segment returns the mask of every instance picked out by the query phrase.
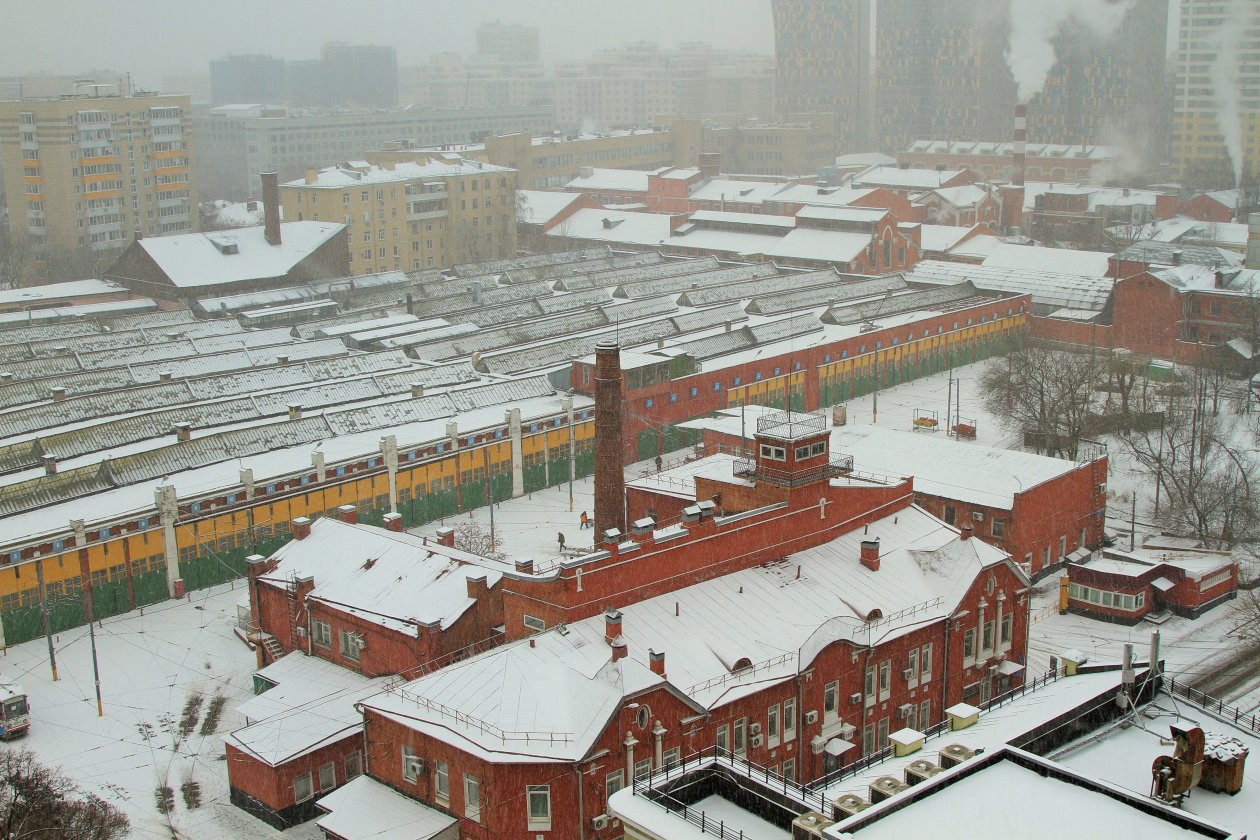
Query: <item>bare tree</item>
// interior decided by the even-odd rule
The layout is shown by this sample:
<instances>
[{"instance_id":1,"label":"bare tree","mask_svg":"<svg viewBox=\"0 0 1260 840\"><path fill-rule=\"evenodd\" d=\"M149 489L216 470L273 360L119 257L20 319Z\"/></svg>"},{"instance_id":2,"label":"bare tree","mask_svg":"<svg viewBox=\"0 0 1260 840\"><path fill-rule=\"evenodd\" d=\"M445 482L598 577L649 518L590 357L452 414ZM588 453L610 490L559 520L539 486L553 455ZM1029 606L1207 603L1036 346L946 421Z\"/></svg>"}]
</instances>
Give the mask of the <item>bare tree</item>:
<instances>
[{"instance_id":1,"label":"bare tree","mask_svg":"<svg viewBox=\"0 0 1260 840\"><path fill-rule=\"evenodd\" d=\"M91 794L82 793L61 771L42 765L30 750L4 750L0 755L0 840L18 840L34 836L42 840L114 840L125 835L130 827L127 817L114 806Z\"/></svg>"},{"instance_id":2,"label":"bare tree","mask_svg":"<svg viewBox=\"0 0 1260 840\"><path fill-rule=\"evenodd\" d=\"M1180 389L1186 393L1171 398L1165 412L1165 421L1159 429L1125 431L1121 436L1127 448L1157 483L1157 498L1161 502L1150 512L1157 523L1168 532L1197 538L1205 547L1226 549L1260 539L1260 470L1253 458L1254 434L1237 434L1235 421L1223 415L1219 374L1204 367L1195 371Z\"/></svg>"},{"instance_id":3,"label":"bare tree","mask_svg":"<svg viewBox=\"0 0 1260 840\"><path fill-rule=\"evenodd\" d=\"M1095 383L1107 372L1106 358L1099 354L1067 353L1036 346L1026 346L989 365L981 376L980 383L986 409L1005 424L1021 431L1038 450L1054 456L1075 459L1091 412L1091 397Z\"/></svg>"},{"instance_id":4,"label":"bare tree","mask_svg":"<svg viewBox=\"0 0 1260 840\"><path fill-rule=\"evenodd\" d=\"M464 520L455 527L455 547L461 550L497 561L506 562L508 556L498 549L500 544L493 540L490 532L478 519L474 517Z\"/></svg>"}]
</instances>

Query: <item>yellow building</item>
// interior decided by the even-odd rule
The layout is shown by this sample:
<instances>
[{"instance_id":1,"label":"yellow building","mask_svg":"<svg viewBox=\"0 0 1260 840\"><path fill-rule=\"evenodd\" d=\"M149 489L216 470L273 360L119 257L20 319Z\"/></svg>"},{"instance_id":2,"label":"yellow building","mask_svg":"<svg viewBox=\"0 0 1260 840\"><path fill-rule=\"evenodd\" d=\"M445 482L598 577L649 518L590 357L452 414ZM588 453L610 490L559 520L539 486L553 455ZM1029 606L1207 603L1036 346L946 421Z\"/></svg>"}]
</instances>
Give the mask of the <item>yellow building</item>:
<instances>
[{"instance_id":1,"label":"yellow building","mask_svg":"<svg viewBox=\"0 0 1260 840\"><path fill-rule=\"evenodd\" d=\"M190 97L158 94L111 95L98 93L45 99L26 99L0 102L0 158L3 162L11 232L15 235L18 247L30 246L36 274L56 273L59 260L75 259L101 266L113 260L139 232L146 236L195 230L197 221L191 163Z\"/></svg>"},{"instance_id":2,"label":"yellow building","mask_svg":"<svg viewBox=\"0 0 1260 840\"><path fill-rule=\"evenodd\" d=\"M411 162L385 161L379 165L357 162L307 172L306 178L281 185L281 196L284 218L289 221L317 220L342 222L349 227L350 273L357 275L393 270L405 271L447 267L455 264L506 258L515 255L515 170L459 157L452 153L419 154Z\"/></svg>"},{"instance_id":3,"label":"yellow building","mask_svg":"<svg viewBox=\"0 0 1260 840\"><path fill-rule=\"evenodd\" d=\"M1260 68L1255 61L1260 49L1260 13L1253 3L1241 2L1226 5L1217 0L1181 0L1179 36L1175 77L1175 116L1171 143L1173 162L1183 179L1224 178L1234 179L1236 170L1253 177L1260 175ZM1225 70L1237 74L1238 102L1235 115L1222 110L1214 94L1214 85L1220 69L1214 65L1232 52L1237 58L1237 66ZM1230 145L1242 159L1232 160ZM1231 144L1228 135L1237 137Z\"/></svg>"}]
</instances>

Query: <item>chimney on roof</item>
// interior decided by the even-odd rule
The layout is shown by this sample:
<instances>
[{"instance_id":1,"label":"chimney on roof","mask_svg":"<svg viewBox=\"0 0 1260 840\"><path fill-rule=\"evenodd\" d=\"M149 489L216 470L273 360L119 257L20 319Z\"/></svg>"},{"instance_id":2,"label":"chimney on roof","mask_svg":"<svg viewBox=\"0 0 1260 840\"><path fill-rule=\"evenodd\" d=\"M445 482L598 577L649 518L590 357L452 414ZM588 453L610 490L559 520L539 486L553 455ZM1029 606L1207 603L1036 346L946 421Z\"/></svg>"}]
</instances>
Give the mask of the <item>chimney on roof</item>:
<instances>
[{"instance_id":1,"label":"chimney on roof","mask_svg":"<svg viewBox=\"0 0 1260 840\"><path fill-rule=\"evenodd\" d=\"M288 418L291 420L300 420L303 416L303 406L300 404L288 404Z\"/></svg>"},{"instance_id":2,"label":"chimney on roof","mask_svg":"<svg viewBox=\"0 0 1260 840\"><path fill-rule=\"evenodd\" d=\"M664 678L666 676L665 665L665 652L653 649L649 649L649 666L652 672L657 674Z\"/></svg>"},{"instance_id":3,"label":"chimney on roof","mask_svg":"<svg viewBox=\"0 0 1260 840\"><path fill-rule=\"evenodd\" d=\"M281 245L280 200L278 181L278 174L273 171L261 173L264 213L264 233L267 243L273 246Z\"/></svg>"},{"instance_id":4,"label":"chimney on roof","mask_svg":"<svg viewBox=\"0 0 1260 840\"><path fill-rule=\"evenodd\" d=\"M386 530L394 532L404 532L404 525L402 515L394 512L383 515L383 524Z\"/></svg>"},{"instance_id":5,"label":"chimney on roof","mask_svg":"<svg viewBox=\"0 0 1260 840\"><path fill-rule=\"evenodd\" d=\"M605 640L611 644L621 635L622 621L622 615L619 610L613 609L605 610L604 616L605 620Z\"/></svg>"},{"instance_id":6,"label":"chimney on roof","mask_svg":"<svg viewBox=\"0 0 1260 840\"><path fill-rule=\"evenodd\" d=\"M972 537L974 529L970 522L966 522L960 529L960 540L966 541Z\"/></svg>"},{"instance_id":7,"label":"chimney on roof","mask_svg":"<svg viewBox=\"0 0 1260 840\"><path fill-rule=\"evenodd\" d=\"M182 442L188 442L191 438L191 423L187 422L178 422L173 424L174 430L176 434L177 441Z\"/></svg>"},{"instance_id":8,"label":"chimney on roof","mask_svg":"<svg viewBox=\"0 0 1260 840\"><path fill-rule=\"evenodd\" d=\"M1180 249L1172 250L1171 257L1171 264L1174 266L1178 266L1182 264L1183 253Z\"/></svg>"},{"instance_id":9,"label":"chimney on roof","mask_svg":"<svg viewBox=\"0 0 1260 840\"><path fill-rule=\"evenodd\" d=\"M160 371L158 375L158 382L171 382L173 379L173 373L170 371Z\"/></svg>"},{"instance_id":10,"label":"chimney on roof","mask_svg":"<svg viewBox=\"0 0 1260 840\"><path fill-rule=\"evenodd\" d=\"M357 507L352 504L346 504L337 507L338 519L342 522L348 524L357 524Z\"/></svg>"},{"instance_id":11,"label":"chimney on roof","mask_svg":"<svg viewBox=\"0 0 1260 840\"><path fill-rule=\"evenodd\" d=\"M410 387L412 397L417 399L423 397L425 389L423 385L419 383L412 383Z\"/></svg>"},{"instance_id":12,"label":"chimney on roof","mask_svg":"<svg viewBox=\"0 0 1260 840\"><path fill-rule=\"evenodd\" d=\"M454 528L444 527L437 530L436 535L439 544L451 548L455 547L455 532Z\"/></svg>"},{"instance_id":13,"label":"chimney on roof","mask_svg":"<svg viewBox=\"0 0 1260 840\"><path fill-rule=\"evenodd\" d=\"M315 184L318 180L318 170L314 168L307 168L305 171L305 175L304 179L306 184ZM255 208L248 208L252 210Z\"/></svg>"},{"instance_id":14,"label":"chimney on roof","mask_svg":"<svg viewBox=\"0 0 1260 840\"><path fill-rule=\"evenodd\" d=\"M601 534L611 529L626 533L622 427L622 379L619 357L619 345L615 340L605 339L596 345L595 473L594 531Z\"/></svg>"},{"instance_id":15,"label":"chimney on roof","mask_svg":"<svg viewBox=\"0 0 1260 840\"><path fill-rule=\"evenodd\" d=\"M878 571L880 567L880 542L878 538L872 539L863 539L860 544L860 561L862 565L872 571Z\"/></svg>"},{"instance_id":16,"label":"chimney on roof","mask_svg":"<svg viewBox=\"0 0 1260 840\"><path fill-rule=\"evenodd\" d=\"M1225 279L1225 275L1223 271L1218 269L1214 273L1214 287L1218 289L1225 288L1226 284Z\"/></svg>"},{"instance_id":17,"label":"chimney on roof","mask_svg":"<svg viewBox=\"0 0 1260 840\"><path fill-rule=\"evenodd\" d=\"M532 559L520 559L515 561L515 571L522 574L533 574L534 568L534 564Z\"/></svg>"},{"instance_id":18,"label":"chimney on roof","mask_svg":"<svg viewBox=\"0 0 1260 840\"><path fill-rule=\"evenodd\" d=\"M488 594L489 587L487 578L483 572L479 577L466 577L466 591L467 597L477 600Z\"/></svg>"},{"instance_id":19,"label":"chimney on roof","mask_svg":"<svg viewBox=\"0 0 1260 840\"><path fill-rule=\"evenodd\" d=\"M135 241L139 241L143 239L143 233L141 228L138 227L133 230L133 237Z\"/></svg>"},{"instance_id":20,"label":"chimney on roof","mask_svg":"<svg viewBox=\"0 0 1260 840\"><path fill-rule=\"evenodd\" d=\"M51 398L56 402L64 401L67 397L67 389L64 387L55 387L51 389L50 394Z\"/></svg>"},{"instance_id":21,"label":"chimney on roof","mask_svg":"<svg viewBox=\"0 0 1260 840\"><path fill-rule=\"evenodd\" d=\"M55 475L58 471L58 463L56 457L52 455L44 455L42 459L46 475Z\"/></svg>"},{"instance_id":22,"label":"chimney on roof","mask_svg":"<svg viewBox=\"0 0 1260 840\"><path fill-rule=\"evenodd\" d=\"M292 536L297 540L302 540L308 537L311 531L311 520L306 517L298 517L292 520L291 529Z\"/></svg>"}]
</instances>

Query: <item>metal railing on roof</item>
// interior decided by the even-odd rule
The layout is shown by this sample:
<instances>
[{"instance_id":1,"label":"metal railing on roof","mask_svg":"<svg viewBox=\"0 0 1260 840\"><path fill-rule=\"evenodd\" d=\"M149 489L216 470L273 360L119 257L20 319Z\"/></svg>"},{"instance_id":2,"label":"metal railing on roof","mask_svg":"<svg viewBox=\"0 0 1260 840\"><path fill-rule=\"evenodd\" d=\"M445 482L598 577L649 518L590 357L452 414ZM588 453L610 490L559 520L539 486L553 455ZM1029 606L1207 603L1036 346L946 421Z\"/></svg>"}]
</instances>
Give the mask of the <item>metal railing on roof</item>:
<instances>
[{"instance_id":1,"label":"metal railing on roof","mask_svg":"<svg viewBox=\"0 0 1260 840\"><path fill-rule=\"evenodd\" d=\"M796 652L789 652L764 661L752 664L747 667L737 669L689 687L685 693L690 696L694 696L698 692L730 682L739 680L747 676L755 674L765 669L794 660L798 657Z\"/></svg>"},{"instance_id":2,"label":"metal railing on roof","mask_svg":"<svg viewBox=\"0 0 1260 840\"><path fill-rule=\"evenodd\" d=\"M1249 729L1253 733L1260 734L1260 716L1255 713L1245 713L1238 707L1225 704L1223 700L1207 694L1187 684L1184 680L1180 682L1174 677L1166 677L1163 687L1172 695L1181 697L1199 705L1210 712L1213 712L1241 727Z\"/></svg>"},{"instance_id":3,"label":"metal railing on roof","mask_svg":"<svg viewBox=\"0 0 1260 840\"><path fill-rule=\"evenodd\" d=\"M793 488L810 484L852 473L854 461L853 456L832 452L827 463L816 467L795 471L782 470L759 465L756 459L736 459L733 466L733 475L766 482L789 488Z\"/></svg>"},{"instance_id":4,"label":"metal railing on roof","mask_svg":"<svg viewBox=\"0 0 1260 840\"><path fill-rule=\"evenodd\" d=\"M491 723L417 694L396 686L391 692L416 705L450 719L461 725L477 730L504 742L511 741L523 741L527 743L569 743L573 741L574 733L519 730L505 730Z\"/></svg>"}]
</instances>

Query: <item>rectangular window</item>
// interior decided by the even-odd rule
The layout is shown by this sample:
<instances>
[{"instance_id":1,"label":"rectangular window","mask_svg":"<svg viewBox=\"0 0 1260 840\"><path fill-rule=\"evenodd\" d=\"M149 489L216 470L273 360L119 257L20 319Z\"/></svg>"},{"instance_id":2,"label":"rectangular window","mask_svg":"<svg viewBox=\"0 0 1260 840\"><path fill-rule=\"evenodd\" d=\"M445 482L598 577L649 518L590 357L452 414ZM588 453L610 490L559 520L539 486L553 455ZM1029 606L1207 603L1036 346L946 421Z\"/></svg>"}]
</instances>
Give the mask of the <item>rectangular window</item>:
<instances>
[{"instance_id":1,"label":"rectangular window","mask_svg":"<svg viewBox=\"0 0 1260 840\"><path fill-rule=\"evenodd\" d=\"M1000 642L1004 645L1010 644L1011 640L1013 614L1008 613L1002 617L1000 628Z\"/></svg>"},{"instance_id":2,"label":"rectangular window","mask_svg":"<svg viewBox=\"0 0 1260 840\"><path fill-rule=\"evenodd\" d=\"M528 830L551 830L551 824L550 789L549 785L527 785L526 789L528 808Z\"/></svg>"},{"instance_id":3,"label":"rectangular window","mask_svg":"<svg viewBox=\"0 0 1260 840\"><path fill-rule=\"evenodd\" d=\"M986 621L983 627L982 640L982 650L991 650L994 646L994 621Z\"/></svg>"},{"instance_id":4,"label":"rectangular window","mask_svg":"<svg viewBox=\"0 0 1260 840\"><path fill-rule=\"evenodd\" d=\"M891 662L886 660L879 665L879 688L881 701L886 699L890 696L891 678Z\"/></svg>"},{"instance_id":5,"label":"rectangular window","mask_svg":"<svg viewBox=\"0 0 1260 840\"><path fill-rule=\"evenodd\" d=\"M450 793L449 782L449 770L447 762L439 761L435 763L434 779L435 783L434 785L435 799L442 804L449 804Z\"/></svg>"},{"instance_id":6,"label":"rectangular window","mask_svg":"<svg viewBox=\"0 0 1260 840\"><path fill-rule=\"evenodd\" d=\"M769 707L767 713L767 717L766 736L770 746L777 746L779 739L779 726L780 706L776 704Z\"/></svg>"},{"instance_id":7,"label":"rectangular window","mask_svg":"<svg viewBox=\"0 0 1260 840\"><path fill-rule=\"evenodd\" d=\"M633 771L635 779L642 779L650 776L652 768L652 760L650 757L635 762Z\"/></svg>"},{"instance_id":8,"label":"rectangular window","mask_svg":"<svg viewBox=\"0 0 1260 840\"><path fill-rule=\"evenodd\" d=\"M796 726L796 702L795 698L789 698L783 702L783 737L785 741L794 739Z\"/></svg>"},{"instance_id":9,"label":"rectangular window","mask_svg":"<svg viewBox=\"0 0 1260 840\"><path fill-rule=\"evenodd\" d=\"M716 747L720 754L729 750L729 728L726 724L716 728L715 743Z\"/></svg>"},{"instance_id":10,"label":"rectangular window","mask_svg":"<svg viewBox=\"0 0 1260 840\"><path fill-rule=\"evenodd\" d=\"M866 724L863 728L863 743L862 747L864 756L869 756L875 752L875 724Z\"/></svg>"},{"instance_id":11,"label":"rectangular window","mask_svg":"<svg viewBox=\"0 0 1260 840\"><path fill-rule=\"evenodd\" d=\"M963 651L964 659L975 659L976 628L970 628L964 632Z\"/></svg>"},{"instance_id":12,"label":"rectangular window","mask_svg":"<svg viewBox=\"0 0 1260 840\"><path fill-rule=\"evenodd\" d=\"M345 630L341 630L339 636L341 657L355 661L359 661L361 657L360 651L362 646L362 639L358 634Z\"/></svg>"},{"instance_id":13,"label":"rectangular window","mask_svg":"<svg viewBox=\"0 0 1260 840\"><path fill-rule=\"evenodd\" d=\"M335 762L329 762L319 767L319 788L321 792L326 792L331 790L336 787L336 767Z\"/></svg>"},{"instance_id":14,"label":"rectangular window","mask_svg":"<svg viewBox=\"0 0 1260 840\"><path fill-rule=\"evenodd\" d=\"M746 750L746 718L740 718L735 721L733 725L733 752L737 755L742 755Z\"/></svg>"},{"instance_id":15,"label":"rectangular window","mask_svg":"<svg viewBox=\"0 0 1260 840\"><path fill-rule=\"evenodd\" d=\"M907 673L908 671L907 683L913 686L917 684L919 673L918 661L919 659L919 652L916 647L908 652L908 658Z\"/></svg>"},{"instance_id":16,"label":"rectangular window","mask_svg":"<svg viewBox=\"0 0 1260 840\"><path fill-rule=\"evenodd\" d=\"M523 614L523 623L526 628L536 631L541 631L546 629L546 625L544 620L527 614Z\"/></svg>"},{"instance_id":17,"label":"rectangular window","mask_svg":"<svg viewBox=\"0 0 1260 840\"><path fill-rule=\"evenodd\" d=\"M295 803L300 803L310 799L313 795L312 782L311 774L309 772L295 777L293 785Z\"/></svg>"},{"instance_id":18,"label":"rectangular window","mask_svg":"<svg viewBox=\"0 0 1260 840\"><path fill-rule=\"evenodd\" d=\"M624 771L618 769L617 771L606 774L605 787L606 798L610 798L615 793L624 787Z\"/></svg>"},{"instance_id":19,"label":"rectangular window","mask_svg":"<svg viewBox=\"0 0 1260 840\"><path fill-rule=\"evenodd\" d=\"M405 781L413 783L417 782L420 765L420 760L416 752L410 747L404 745L401 749L402 769L402 776Z\"/></svg>"},{"instance_id":20,"label":"rectangular window","mask_svg":"<svg viewBox=\"0 0 1260 840\"><path fill-rule=\"evenodd\" d=\"M834 719L838 714L839 682L835 681L825 685L823 702L824 716L826 720Z\"/></svg>"},{"instance_id":21,"label":"rectangular window","mask_svg":"<svg viewBox=\"0 0 1260 840\"><path fill-rule=\"evenodd\" d=\"M877 749L882 750L888 746L889 724L889 718L884 718L878 722L876 735Z\"/></svg>"},{"instance_id":22,"label":"rectangular window","mask_svg":"<svg viewBox=\"0 0 1260 840\"><path fill-rule=\"evenodd\" d=\"M348 781L362 774L362 753L356 750L345 756L343 764L344 770L344 777Z\"/></svg>"},{"instance_id":23,"label":"rectangular window","mask_svg":"<svg viewBox=\"0 0 1260 840\"><path fill-rule=\"evenodd\" d=\"M766 444L760 444L760 450L761 456L767 459L779 461L785 461L786 457L785 448Z\"/></svg>"},{"instance_id":24,"label":"rectangular window","mask_svg":"<svg viewBox=\"0 0 1260 840\"><path fill-rule=\"evenodd\" d=\"M919 713L919 725L923 732L932 725L930 716L931 710L931 700L925 700L920 704Z\"/></svg>"},{"instance_id":25,"label":"rectangular window","mask_svg":"<svg viewBox=\"0 0 1260 840\"><path fill-rule=\"evenodd\" d=\"M876 690L877 670L875 666L870 666L865 669L864 694L869 704L874 701L876 694Z\"/></svg>"},{"instance_id":26,"label":"rectangular window","mask_svg":"<svg viewBox=\"0 0 1260 840\"><path fill-rule=\"evenodd\" d=\"M920 653L920 666L922 679L926 681L931 677L932 666L933 644L929 643L922 646Z\"/></svg>"},{"instance_id":27,"label":"rectangular window","mask_svg":"<svg viewBox=\"0 0 1260 840\"><path fill-rule=\"evenodd\" d=\"M795 781L796 773L795 759L787 759L783 762L782 777L790 781Z\"/></svg>"},{"instance_id":28,"label":"rectangular window","mask_svg":"<svg viewBox=\"0 0 1260 840\"><path fill-rule=\"evenodd\" d=\"M464 811L465 817L479 822L480 814L479 781L470 775L465 774L463 779L464 789Z\"/></svg>"},{"instance_id":29,"label":"rectangular window","mask_svg":"<svg viewBox=\"0 0 1260 840\"><path fill-rule=\"evenodd\" d=\"M955 524L956 518L956 509L952 506L944 506L943 517L944 521L949 524Z\"/></svg>"},{"instance_id":30,"label":"rectangular window","mask_svg":"<svg viewBox=\"0 0 1260 840\"><path fill-rule=\"evenodd\" d=\"M991 533L994 538L1003 538L1005 535L1005 524L1004 520L994 518L991 521Z\"/></svg>"},{"instance_id":31,"label":"rectangular window","mask_svg":"<svg viewBox=\"0 0 1260 840\"><path fill-rule=\"evenodd\" d=\"M680 762L680 748L675 747L665 751L662 756L662 769L668 769L677 766Z\"/></svg>"},{"instance_id":32,"label":"rectangular window","mask_svg":"<svg viewBox=\"0 0 1260 840\"><path fill-rule=\"evenodd\" d=\"M316 645L323 647L331 647L331 627L329 623L317 620L313 622L313 640Z\"/></svg>"},{"instance_id":33,"label":"rectangular window","mask_svg":"<svg viewBox=\"0 0 1260 840\"><path fill-rule=\"evenodd\" d=\"M1060 559L1066 558L1067 548L1067 539L1066 535L1062 535L1059 540L1059 555Z\"/></svg>"}]
</instances>

